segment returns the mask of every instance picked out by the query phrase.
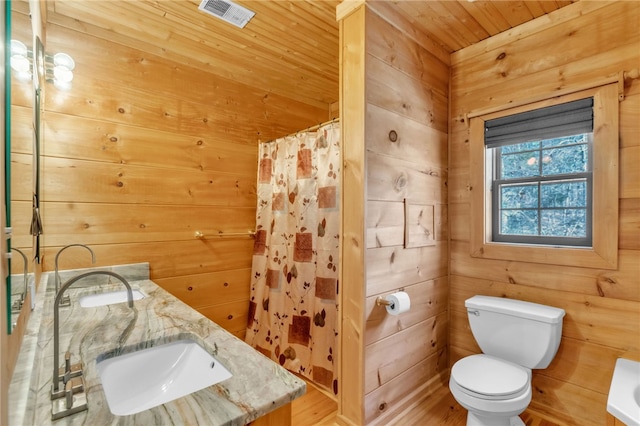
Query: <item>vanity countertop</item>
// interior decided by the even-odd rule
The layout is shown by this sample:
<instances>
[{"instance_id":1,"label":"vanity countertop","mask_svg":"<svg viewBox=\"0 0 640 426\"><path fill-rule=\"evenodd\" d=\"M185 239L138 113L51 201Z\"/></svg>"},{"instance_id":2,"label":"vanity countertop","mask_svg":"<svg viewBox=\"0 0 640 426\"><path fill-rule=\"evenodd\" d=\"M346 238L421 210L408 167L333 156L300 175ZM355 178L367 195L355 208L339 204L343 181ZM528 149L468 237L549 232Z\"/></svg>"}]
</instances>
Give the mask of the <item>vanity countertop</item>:
<instances>
[{"instance_id":1,"label":"vanity countertop","mask_svg":"<svg viewBox=\"0 0 640 426\"><path fill-rule=\"evenodd\" d=\"M50 420L52 403L50 398L53 364L53 293L51 279L43 300L36 309L42 309L32 365L19 363L15 376L29 382L26 409L16 418L23 418L16 424L61 425L165 425L244 425L292 401L305 393L305 382L261 354L148 279L130 280L131 288L141 290L147 297L134 302L135 310L124 303L88 308L79 307L78 299L83 295L101 292L123 290L124 286L113 278L101 275L102 279L111 279L109 284L83 286L81 281L67 290L72 300L71 306L60 308L60 361L64 361L64 352L70 350L72 363L82 361L88 406L88 410L54 421ZM110 353L125 353L186 338L197 341L232 373L233 377L220 383L151 409L129 416L114 416L109 410L96 367L96 360ZM118 266L107 270L118 272ZM20 369L31 369L29 375ZM76 270L76 274L88 270Z\"/></svg>"}]
</instances>

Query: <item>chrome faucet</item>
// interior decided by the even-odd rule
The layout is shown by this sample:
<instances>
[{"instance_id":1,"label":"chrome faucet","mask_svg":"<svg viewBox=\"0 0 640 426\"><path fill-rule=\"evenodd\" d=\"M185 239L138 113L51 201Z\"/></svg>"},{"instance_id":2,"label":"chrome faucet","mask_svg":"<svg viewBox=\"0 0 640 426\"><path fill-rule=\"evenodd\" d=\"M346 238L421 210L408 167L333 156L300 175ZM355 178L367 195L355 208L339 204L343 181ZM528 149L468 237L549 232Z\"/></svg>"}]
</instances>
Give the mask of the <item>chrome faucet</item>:
<instances>
[{"instance_id":1,"label":"chrome faucet","mask_svg":"<svg viewBox=\"0 0 640 426\"><path fill-rule=\"evenodd\" d=\"M55 274L54 278L55 284L55 295L57 296L60 288L61 280L59 275L58 262L59 257L62 252L67 249L71 247L77 246L86 248L91 254L92 258L92 264L95 264L96 260L95 255L92 249L87 246L83 244L70 244L60 249L56 255L55 260ZM68 296L61 301L61 306L70 306L70 300Z\"/></svg>"},{"instance_id":2,"label":"chrome faucet","mask_svg":"<svg viewBox=\"0 0 640 426\"><path fill-rule=\"evenodd\" d=\"M23 282L24 290L20 295L20 299L15 301L11 306L11 310L15 312L16 311L20 311L24 303L26 295L27 289L28 261L26 255L20 250L16 248L11 248L11 250L18 252L22 256L24 265L23 274Z\"/></svg>"},{"instance_id":3,"label":"chrome faucet","mask_svg":"<svg viewBox=\"0 0 640 426\"><path fill-rule=\"evenodd\" d=\"M82 376L81 366L73 372L70 360L71 355L68 351L65 355L65 364L64 373L60 375L59 358L59 306L65 291L72 285L78 281L89 276L96 275L107 275L115 277L123 283L127 290L127 296L128 306L134 309L132 288L126 279L120 275L114 272L97 270L84 273L76 276L68 280L55 295L54 308L54 329L53 344L54 348L52 385L51 398L54 402L54 407L52 413L52 418L57 419L87 409L86 395L82 394L76 403L73 398L73 393L80 393L84 391L84 385L82 377L80 377L82 384L73 384L70 378L74 377ZM65 397L65 401L61 404L56 404L55 400ZM60 380L66 386L60 391Z\"/></svg>"}]
</instances>

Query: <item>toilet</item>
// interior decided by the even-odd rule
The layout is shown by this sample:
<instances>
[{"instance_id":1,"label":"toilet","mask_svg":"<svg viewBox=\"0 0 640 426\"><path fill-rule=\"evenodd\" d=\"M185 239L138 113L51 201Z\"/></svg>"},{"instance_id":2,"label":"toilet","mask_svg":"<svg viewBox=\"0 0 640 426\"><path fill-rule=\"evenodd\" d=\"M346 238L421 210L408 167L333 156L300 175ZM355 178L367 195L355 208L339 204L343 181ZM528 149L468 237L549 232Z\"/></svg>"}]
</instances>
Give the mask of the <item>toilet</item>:
<instances>
[{"instance_id":1,"label":"toilet","mask_svg":"<svg viewBox=\"0 0 640 426\"><path fill-rule=\"evenodd\" d=\"M532 396L531 379L531 369L545 369L555 357L560 343L562 331L562 321L565 313L563 309L522 301L504 298L477 295L466 300L465 305L472 333L483 353L469 356L461 359L453 365L450 376L449 387L456 401L468 411L466 426L525 426L519 416L529 405Z\"/></svg>"}]
</instances>

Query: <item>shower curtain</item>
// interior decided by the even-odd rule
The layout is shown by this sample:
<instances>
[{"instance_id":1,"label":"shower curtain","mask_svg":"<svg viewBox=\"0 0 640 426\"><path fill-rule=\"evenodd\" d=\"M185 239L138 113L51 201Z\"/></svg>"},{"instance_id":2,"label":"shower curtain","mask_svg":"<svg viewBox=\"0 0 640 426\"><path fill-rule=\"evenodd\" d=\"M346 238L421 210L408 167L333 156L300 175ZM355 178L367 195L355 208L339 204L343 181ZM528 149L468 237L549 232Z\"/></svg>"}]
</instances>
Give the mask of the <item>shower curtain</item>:
<instances>
[{"instance_id":1,"label":"shower curtain","mask_svg":"<svg viewBox=\"0 0 640 426\"><path fill-rule=\"evenodd\" d=\"M302 132L260 145L259 151L257 223L252 265L251 290L246 342L284 367L337 394L338 390L337 371L338 302L339 206L340 172L341 164L339 123L330 123L313 132Z\"/></svg>"}]
</instances>

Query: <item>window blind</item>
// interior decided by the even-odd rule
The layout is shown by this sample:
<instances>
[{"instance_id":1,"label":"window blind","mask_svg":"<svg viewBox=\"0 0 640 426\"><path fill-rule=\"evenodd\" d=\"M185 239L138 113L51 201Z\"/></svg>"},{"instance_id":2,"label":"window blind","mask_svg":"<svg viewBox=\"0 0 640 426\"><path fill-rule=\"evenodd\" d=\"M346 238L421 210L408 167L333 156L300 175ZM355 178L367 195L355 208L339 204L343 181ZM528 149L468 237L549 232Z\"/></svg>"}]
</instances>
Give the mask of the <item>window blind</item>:
<instances>
[{"instance_id":1,"label":"window blind","mask_svg":"<svg viewBox=\"0 0 640 426\"><path fill-rule=\"evenodd\" d=\"M492 148L524 142L551 139L560 137L593 132L593 98L586 98L580 100L538 109L491 120L485 121L485 144L487 148Z\"/></svg>"}]
</instances>

